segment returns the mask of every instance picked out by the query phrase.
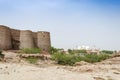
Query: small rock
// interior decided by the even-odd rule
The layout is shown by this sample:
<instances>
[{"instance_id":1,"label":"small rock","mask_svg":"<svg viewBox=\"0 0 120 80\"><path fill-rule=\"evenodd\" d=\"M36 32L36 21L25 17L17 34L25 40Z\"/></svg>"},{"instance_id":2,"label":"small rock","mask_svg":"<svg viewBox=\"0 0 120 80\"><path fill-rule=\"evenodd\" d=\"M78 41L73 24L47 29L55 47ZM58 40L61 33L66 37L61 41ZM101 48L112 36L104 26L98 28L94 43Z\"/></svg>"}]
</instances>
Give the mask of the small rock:
<instances>
[{"instance_id":1,"label":"small rock","mask_svg":"<svg viewBox=\"0 0 120 80\"><path fill-rule=\"evenodd\" d=\"M95 80L106 80L104 78L98 77L94 77Z\"/></svg>"},{"instance_id":2,"label":"small rock","mask_svg":"<svg viewBox=\"0 0 120 80\"><path fill-rule=\"evenodd\" d=\"M1 67L0 69L2 69Z\"/></svg>"},{"instance_id":3,"label":"small rock","mask_svg":"<svg viewBox=\"0 0 120 80\"><path fill-rule=\"evenodd\" d=\"M7 68L8 68L8 66L4 67Z\"/></svg>"}]
</instances>

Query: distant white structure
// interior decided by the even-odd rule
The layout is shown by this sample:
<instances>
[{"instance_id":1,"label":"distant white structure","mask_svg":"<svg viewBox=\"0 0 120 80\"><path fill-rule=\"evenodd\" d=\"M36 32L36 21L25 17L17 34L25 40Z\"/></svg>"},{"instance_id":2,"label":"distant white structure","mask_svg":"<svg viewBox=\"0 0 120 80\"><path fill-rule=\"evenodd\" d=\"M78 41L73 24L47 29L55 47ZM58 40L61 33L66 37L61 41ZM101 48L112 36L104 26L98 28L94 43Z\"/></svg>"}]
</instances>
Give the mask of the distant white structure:
<instances>
[{"instance_id":1,"label":"distant white structure","mask_svg":"<svg viewBox=\"0 0 120 80\"><path fill-rule=\"evenodd\" d=\"M89 46L81 45L83 46L78 46L77 49L80 50L90 50L90 47Z\"/></svg>"},{"instance_id":2,"label":"distant white structure","mask_svg":"<svg viewBox=\"0 0 120 80\"><path fill-rule=\"evenodd\" d=\"M80 50L86 50L88 54L89 53L92 53L99 54L100 49L98 48L95 47L97 46L88 47L90 46L81 45L83 46L79 46L75 49Z\"/></svg>"}]
</instances>

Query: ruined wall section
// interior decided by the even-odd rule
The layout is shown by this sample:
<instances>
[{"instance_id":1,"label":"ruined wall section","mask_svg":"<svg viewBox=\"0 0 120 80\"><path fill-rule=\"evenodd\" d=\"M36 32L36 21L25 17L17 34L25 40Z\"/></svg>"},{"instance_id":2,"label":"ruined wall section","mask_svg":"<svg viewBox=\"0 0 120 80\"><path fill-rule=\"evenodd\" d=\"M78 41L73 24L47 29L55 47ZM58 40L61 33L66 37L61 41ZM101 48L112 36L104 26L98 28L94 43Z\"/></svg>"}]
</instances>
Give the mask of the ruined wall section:
<instances>
[{"instance_id":1,"label":"ruined wall section","mask_svg":"<svg viewBox=\"0 0 120 80\"><path fill-rule=\"evenodd\" d=\"M33 39L34 47L37 48L38 48L37 45L37 32L32 32Z\"/></svg>"},{"instance_id":2,"label":"ruined wall section","mask_svg":"<svg viewBox=\"0 0 120 80\"><path fill-rule=\"evenodd\" d=\"M16 50L16 49L31 48L40 48L45 51L49 51L50 45L51 47L50 33L45 31L31 32L33 31L27 30L22 30L12 29L6 26L0 25L0 49L8 50L11 49Z\"/></svg>"},{"instance_id":3,"label":"ruined wall section","mask_svg":"<svg viewBox=\"0 0 120 80\"><path fill-rule=\"evenodd\" d=\"M12 42L12 48L15 49L19 49L20 43L20 30L15 29L11 29Z\"/></svg>"},{"instance_id":4,"label":"ruined wall section","mask_svg":"<svg viewBox=\"0 0 120 80\"><path fill-rule=\"evenodd\" d=\"M15 29L11 29L11 34L13 39L19 41L20 37L20 30Z\"/></svg>"},{"instance_id":5,"label":"ruined wall section","mask_svg":"<svg viewBox=\"0 0 120 80\"><path fill-rule=\"evenodd\" d=\"M49 51L51 45L50 34L49 32L41 31L40 30L37 34L37 44L38 48L40 48L45 51Z\"/></svg>"},{"instance_id":6,"label":"ruined wall section","mask_svg":"<svg viewBox=\"0 0 120 80\"><path fill-rule=\"evenodd\" d=\"M0 25L0 49L11 49L12 48L11 37L11 33L10 28L2 25Z\"/></svg>"}]
</instances>

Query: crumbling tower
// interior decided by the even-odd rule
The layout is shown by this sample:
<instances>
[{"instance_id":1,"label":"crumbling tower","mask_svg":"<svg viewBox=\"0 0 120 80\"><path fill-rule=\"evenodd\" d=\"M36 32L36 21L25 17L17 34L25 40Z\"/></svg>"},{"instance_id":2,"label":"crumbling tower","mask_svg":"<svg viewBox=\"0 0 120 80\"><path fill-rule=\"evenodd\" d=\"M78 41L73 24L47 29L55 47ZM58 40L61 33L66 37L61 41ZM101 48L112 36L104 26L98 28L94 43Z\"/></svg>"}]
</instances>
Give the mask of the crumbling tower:
<instances>
[{"instance_id":1,"label":"crumbling tower","mask_svg":"<svg viewBox=\"0 0 120 80\"><path fill-rule=\"evenodd\" d=\"M27 48L34 48L34 44L33 40L32 31L28 30L22 30L20 33L20 49Z\"/></svg>"},{"instance_id":2,"label":"crumbling tower","mask_svg":"<svg viewBox=\"0 0 120 80\"><path fill-rule=\"evenodd\" d=\"M2 25L0 25L0 49L11 49L12 48L11 39L11 35L10 28Z\"/></svg>"},{"instance_id":3,"label":"crumbling tower","mask_svg":"<svg viewBox=\"0 0 120 80\"><path fill-rule=\"evenodd\" d=\"M45 51L49 51L51 44L50 37L50 33L48 32L43 31L39 31L37 34L37 44L38 48L40 48Z\"/></svg>"}]
</instances>

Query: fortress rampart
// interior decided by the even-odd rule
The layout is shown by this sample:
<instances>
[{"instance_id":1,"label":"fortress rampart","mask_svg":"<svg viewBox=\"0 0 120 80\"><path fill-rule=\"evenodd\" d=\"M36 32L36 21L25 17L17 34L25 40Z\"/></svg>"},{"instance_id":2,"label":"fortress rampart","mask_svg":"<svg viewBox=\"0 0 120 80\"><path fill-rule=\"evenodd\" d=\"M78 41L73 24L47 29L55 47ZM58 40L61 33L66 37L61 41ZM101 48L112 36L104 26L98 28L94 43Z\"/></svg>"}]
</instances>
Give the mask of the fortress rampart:
<instances>
[{"instance_id":1,"label":"fortress rampart","mask_svg":"<svg viewBox=\"0 0 120 80\"><path fill-rule=\"evenodd\" d=\"M40 48L45 51L48 51L51 45L50 34L50 32L43 31L33 32L29 30L22 30L12 29L6 26L2 25L0 25L0 49L6 50L10 50L10 49L14 50L26 48Z\"/></svg>"}]
</instances>

